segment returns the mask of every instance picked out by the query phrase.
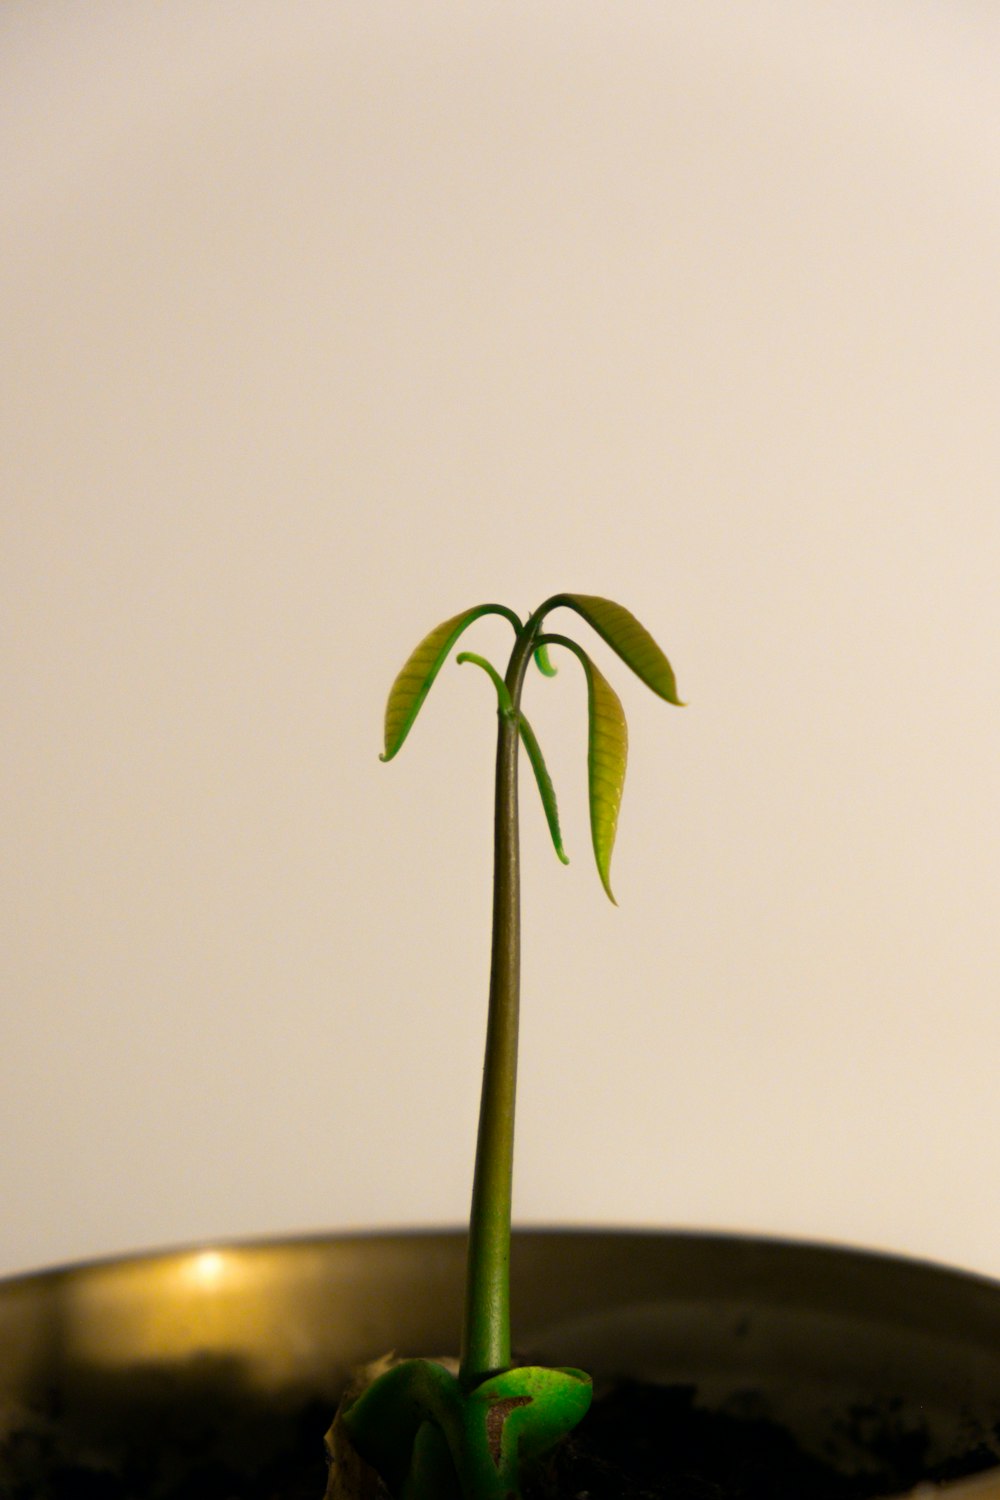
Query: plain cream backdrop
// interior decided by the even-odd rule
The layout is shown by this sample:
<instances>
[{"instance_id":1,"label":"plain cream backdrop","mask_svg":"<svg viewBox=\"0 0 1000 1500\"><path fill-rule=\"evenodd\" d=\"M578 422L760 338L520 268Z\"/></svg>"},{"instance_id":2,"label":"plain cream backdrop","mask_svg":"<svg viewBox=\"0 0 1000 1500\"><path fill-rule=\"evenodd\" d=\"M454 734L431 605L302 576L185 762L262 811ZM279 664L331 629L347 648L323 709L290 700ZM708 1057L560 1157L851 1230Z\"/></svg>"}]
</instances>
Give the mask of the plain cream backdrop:
<instances>
[{"instance_id":1,"label":"plain cream backdrop","mask_svg":"<svg viewBox=\"0 0 1000 1500\"><path fill-rule=\"evenodd\" d=\"M493 707L480 675L444 669L399 760L378 763L384 695L405 653L439 619L487 598L525 610L561 588L606 594L632 607L673 657L688 710L667 709L595 644L626 704L633 748L615 862L618 911L603 898L587 847L584 688L572 661L526 700L559 790L571 867L555 862L530 785L523 803L525 968L516 1212L521 1221L724 1226L891 1247L1000 1274L1000 936L1000 421L1000 29L993 6L922 3L400 3L7 2L0 14L0 182L3 740L0 1270L185 1240L338 1227L459 1222L467 1208L487 981ZM506 627L485 621L468 642L499 657Z\"/></svg>"}]
</instances>

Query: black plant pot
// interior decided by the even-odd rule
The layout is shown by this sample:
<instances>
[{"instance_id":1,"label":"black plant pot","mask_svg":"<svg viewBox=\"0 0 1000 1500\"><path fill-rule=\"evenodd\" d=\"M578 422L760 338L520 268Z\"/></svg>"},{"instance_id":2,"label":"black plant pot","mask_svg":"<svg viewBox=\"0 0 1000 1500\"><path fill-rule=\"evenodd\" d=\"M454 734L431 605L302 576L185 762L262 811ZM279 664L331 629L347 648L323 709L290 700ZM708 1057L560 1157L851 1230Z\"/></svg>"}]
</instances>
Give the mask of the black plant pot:
<instances>
[{"instance_id":1,"label":"black plant pot","mask_svg":"<svg viewBox=\"0 0 1000 1500\"><path fill-rule=\"evenodd\" d=\"M45 1272L0 1283L0 1495L5 1500L180 1496L321 1497L326 1484L322 1437L350 1368L385 1352L444 1354L457 1348L465 1242L460 1233L415 1233L306 1239L171 1252ZM582 1365L600 1380L619 1376L696 1387L698 1403L766 1414L787 1425L808 1451L879 1476L887 1445L895 1452L895 1489L915 1487L929 1468L944 1476L973 1464L984 1471L943 1485L955 1500L1000 1500L1000 1284L901 1258L737 1236L666 1233L541 1231L515 1235L511 1289L517 1352L548 1363Z\"/></svg>"}]
</instances>

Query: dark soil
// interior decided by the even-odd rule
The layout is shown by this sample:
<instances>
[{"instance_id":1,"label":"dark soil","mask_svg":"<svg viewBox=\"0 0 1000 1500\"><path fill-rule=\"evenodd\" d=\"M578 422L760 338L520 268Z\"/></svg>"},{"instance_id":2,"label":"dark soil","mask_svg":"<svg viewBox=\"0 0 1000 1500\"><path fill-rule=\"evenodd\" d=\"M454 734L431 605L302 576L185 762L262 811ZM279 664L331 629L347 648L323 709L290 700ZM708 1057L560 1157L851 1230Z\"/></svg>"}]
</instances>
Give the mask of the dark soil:
<instances>
[{"instance_id":1,"label":"dark soil","mask_svg":"<svg viewBox=\"0 0 1000 1500\"><path fill-rule=\"evenodd\" d=\"M927 1464L928 1439L919 1428L898 1420L891 1403L844 1413L835 1429L855 1458L850 1464L826 1462L805 1452L787 1431L750 1410L713 1412L699 1409L693 1387L622 1384L598 1401L576 1432L526 1487L525 1500L804 1500L865 1500L905 1492L921 1481L957 1478L1000 1464L1000 1434L991 1434L940 1464ZM58 1412L20 1428L0 1448L0 1500L322 1500L326 1483L323 1436L332 1416L328 1402L305 1402L299 1411L278 1416L251 1402L224 1404L208 1399L195 1408L141 1401L128 1416L126 1440L102 1437L95 1424L67 1423Z\"/></svg>"},{"instance_id":2,"label":"dark soil","mask_svg":"<svg viewBox=\"0 0 1000 1500\"><path fill-rule=\"evenodd\" d=\"M599 1401L526 1491L525 1500L804 1500L867 1500L906 1492L921 1482L953 1479L1000 1464L1000 1447L984 1440L938 1464L927 1463L928 1437L922 1429L899 1421L891 1401L880 1411L865 1406L844 1414L837 1428L840 1442L854 1452L854 1460L825 1461L803 1450L789 1431L762 1416L698 1409L695 1387L621 1384Z\"/></svg>"}]
</instances>

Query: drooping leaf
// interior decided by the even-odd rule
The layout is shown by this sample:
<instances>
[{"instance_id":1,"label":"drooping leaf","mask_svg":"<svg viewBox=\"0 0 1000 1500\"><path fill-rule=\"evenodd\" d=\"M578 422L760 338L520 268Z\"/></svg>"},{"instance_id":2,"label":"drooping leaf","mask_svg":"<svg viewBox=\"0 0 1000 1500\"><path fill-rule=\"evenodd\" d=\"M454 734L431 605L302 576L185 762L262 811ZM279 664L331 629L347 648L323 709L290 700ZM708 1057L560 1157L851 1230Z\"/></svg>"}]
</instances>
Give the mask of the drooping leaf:
<instances>
[{"instance_id":1,"label":"drooping leaf","mask_svg":"<svg viewBox=\"0 0 1000 1500\"><path fill-rule=\"evenodd\" d=\"M611 901L617 904L610 885L610 865L615 839L627 763L628 731L622 704L615 691L584 650L574 641L558 635L547 635L546 643L563 645L577 656L584 668L588 686L588 781L592 840L598 872L605 891Z\"/></svg>"},{"instance_id":2,"label":"drooping leaf","mask_svg":"<svg viewBox=\"0 0 1000 1500\"><path fill-rule=\"evenodd\" d=\"M564 605L576 611L607 643L653 692L671 704L684 706L678 695L674 672L666 656L651 635L625 607L601 597L581 594L560 594L553 599L548 608Z\"/></svg>"},{"instance_id":3,"label":"drooping leaf","mask_svg":"<svg viewBox=\"0 0 1000 1500\"><path fill-rule=\"evenodd\" d=\"M516 631L521 630L520 622L513 612L499 604L484 604L465 611L440 624L425 637L411 654L398 674L389 693L385 713L384 749L380 757L384 761L390 761L399 751L438 672L457 639L473 621L489 613L500 614L511 621Z\"/></svg>"},{"instance_id":4,"label":"drooping leaf","mask_svg":"<svg viewBox=\"0 0 1000 1500\"><path fill-rule=\"evenodd\" d=\"M558 857L565 865L570 861L563 847L556 796L553 784L536 737L523 713L519 717L519 731L535 776L552 840Z\"/></svg>"},{"instance_id":5,"label":"drooping leaf","mask_svg":"<svg viewBox=\"0 0 1000 1500\"><path fill-rule=\"evenodd\" d=\"M588 770L592 839L597 867L605 891L612 903L617 904L610 885L610 865L616 834L627 763L628 733L623 707L615 691L593 663L587 657L589 723Z\"/></svg>"}]
</instances>

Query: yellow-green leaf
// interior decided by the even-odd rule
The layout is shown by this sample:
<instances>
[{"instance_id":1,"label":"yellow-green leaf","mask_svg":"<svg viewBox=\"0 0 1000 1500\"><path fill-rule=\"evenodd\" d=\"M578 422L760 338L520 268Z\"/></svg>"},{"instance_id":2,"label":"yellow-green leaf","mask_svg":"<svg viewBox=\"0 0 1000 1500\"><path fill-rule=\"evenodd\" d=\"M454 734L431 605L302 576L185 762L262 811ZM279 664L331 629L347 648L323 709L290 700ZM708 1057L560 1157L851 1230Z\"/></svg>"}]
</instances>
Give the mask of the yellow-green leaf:
<instances>
[{"instance_id":1,"label":"yellow-green leaf","mask_svg":"<svg viewBox=\"0 0 1000 1500\"><path fill-rule=\"evenodd\" d=\"M516 631L520 630L520 622L515 614L502 605L484 604L465 611L444 622L429 633L413 651L396 677L388 697L385 713L383 761L391 760L401 747L437 674L458 638L473 621L488 613L498 613L510 620Z\"/></svg>"},{"instance_id":2,"label":"yellow-green leaf","mask_svg":"<svg viewBox=\"0 0 1000 1500\"><path fill-rule=\"evenodd\" d=\"M601 597L579 594L562 594L553 599L551 607L562 605L575 609L654 693L674 705L683 706L678 694L674 672L666 656L651 635L625 607Z\"/></svg>"},{"instance_id":3,"label":"yellow-green leaf","mask_svg":"<svg viewBox=\"0 0 1000 1500\"><path fill-rule=\"evenodd\" d=\"M617 905L610 884L610 864L616 835L627 762L628 732L622 704L614 690L590 659L583 654L588 683L589 728L588 747L588 779L592 838L596 862L602 884L610 900Z\"/></svg>"},{"instance_id":4,"label":"yellow-green leaf","mask_svg":"<svg viewBox=\"0 0 1000 1500\"><path fill-rule=\"evenodd\" d=\"M545 635L545 644L564 646L577 656L584 668L588 686L588 781L592 840L598 872L605 891L611 901L617 904L610 885L610 864L615 840L627 762L628 734L623 707L615 691L587 654L576 642L560 635Z\"/></svg>"}]
</instances>

